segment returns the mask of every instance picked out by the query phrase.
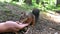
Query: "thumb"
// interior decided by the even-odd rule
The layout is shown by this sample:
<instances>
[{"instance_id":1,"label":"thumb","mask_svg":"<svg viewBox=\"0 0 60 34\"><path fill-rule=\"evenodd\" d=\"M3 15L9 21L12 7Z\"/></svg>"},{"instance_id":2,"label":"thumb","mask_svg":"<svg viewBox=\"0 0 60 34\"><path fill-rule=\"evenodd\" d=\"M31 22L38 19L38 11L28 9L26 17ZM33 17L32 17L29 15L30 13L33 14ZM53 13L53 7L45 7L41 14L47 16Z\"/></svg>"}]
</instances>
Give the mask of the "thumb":
<instances>
[{"instance_id":1,"label":"thumb","mask_svg":"<svg viewBox=\"0 0 60 34\"><path fill-rule=\"evenodd\" d=\"M19 29L23 29L25 27L29 25L27 24L18 24L16 27Z\"/></svg>"},{"instance_id":2,"label":"thumb","mask_svg":"<svg viewBox=\"0 0 60 34\"><path fill-rule=\"evenodd\" d=\"M27 24L21 24L19 25L21 29L29 25Z\"/></svg>"}]
</instances>

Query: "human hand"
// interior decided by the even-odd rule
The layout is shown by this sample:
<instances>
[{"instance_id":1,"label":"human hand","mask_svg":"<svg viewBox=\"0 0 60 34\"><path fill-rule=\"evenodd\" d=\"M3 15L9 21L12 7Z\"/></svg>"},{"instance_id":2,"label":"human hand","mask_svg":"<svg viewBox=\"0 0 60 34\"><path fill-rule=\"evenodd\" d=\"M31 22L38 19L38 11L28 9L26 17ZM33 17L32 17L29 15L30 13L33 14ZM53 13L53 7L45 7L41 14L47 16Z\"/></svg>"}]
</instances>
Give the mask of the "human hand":
<instances>
[{"instance_id":1,"label":"human hand","mask_svg":"<svg viewBox=\"0 0 60 34\"><path fill-rule=\"evenodd\" d=\"M12 32L18 31L29 25L30 24L25 24L19 23L19 24L13 21L6 21L4 25L7 29L5 29L9 32L10 30L11 32L14 31Z\"/></svg>"}]
</instances>

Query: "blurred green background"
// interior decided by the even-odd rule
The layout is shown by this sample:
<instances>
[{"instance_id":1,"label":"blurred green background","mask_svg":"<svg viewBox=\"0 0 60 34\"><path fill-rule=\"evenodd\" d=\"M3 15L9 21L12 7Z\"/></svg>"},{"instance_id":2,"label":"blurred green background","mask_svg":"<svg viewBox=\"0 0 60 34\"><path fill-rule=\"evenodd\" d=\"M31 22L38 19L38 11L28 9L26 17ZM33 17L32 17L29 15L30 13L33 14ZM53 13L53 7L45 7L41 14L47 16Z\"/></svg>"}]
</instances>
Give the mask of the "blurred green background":
<instances>
[{"instance_id":1,"label":"blurred green background","mask_svg":"<svg viewBox=\"0 0 60 34\"><path fill-rule=\"evenodd\" d=\"M5 3L9 3L13 5L20 5L18 6L22 9L29 10L34 8L38 8L45 11L48 10L60 10L60 0L0 0L0 2ZM0 5L4 5L2 4L0 4Z\"/></svg>"}]
</instances>

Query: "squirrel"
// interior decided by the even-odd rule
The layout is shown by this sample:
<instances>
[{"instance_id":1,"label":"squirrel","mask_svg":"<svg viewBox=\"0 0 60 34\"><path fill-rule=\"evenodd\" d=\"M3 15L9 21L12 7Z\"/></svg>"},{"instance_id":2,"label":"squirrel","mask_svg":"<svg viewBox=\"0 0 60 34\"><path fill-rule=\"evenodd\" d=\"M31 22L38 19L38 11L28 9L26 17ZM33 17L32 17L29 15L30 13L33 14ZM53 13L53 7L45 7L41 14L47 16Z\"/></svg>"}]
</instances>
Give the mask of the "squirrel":
<instances>
[{"instance_id":1,"label":"squirrel","mask_svg":"<svg viewBox=\"0 0 60 34\"><path fill-rule=\"evenodd\" d=\"M28 25L33 27L35 25L35 22L37 22L38 18L39 18L39 12L41 11L38 9L37 8L34 8L32 11L32 12L29 12L28 14L26 12L21 12L21 15L19 20L19 22L21 22L21 23L29 23L30 25ZM20 33L23 30L24 31L26 32L26 30L24 28L22 30L20 30ZM21 33L24 34L24 33ZM27 27L29 27L27 26ZM27 29L28 29L28 28Z\"/></svg>"}]
</instances>

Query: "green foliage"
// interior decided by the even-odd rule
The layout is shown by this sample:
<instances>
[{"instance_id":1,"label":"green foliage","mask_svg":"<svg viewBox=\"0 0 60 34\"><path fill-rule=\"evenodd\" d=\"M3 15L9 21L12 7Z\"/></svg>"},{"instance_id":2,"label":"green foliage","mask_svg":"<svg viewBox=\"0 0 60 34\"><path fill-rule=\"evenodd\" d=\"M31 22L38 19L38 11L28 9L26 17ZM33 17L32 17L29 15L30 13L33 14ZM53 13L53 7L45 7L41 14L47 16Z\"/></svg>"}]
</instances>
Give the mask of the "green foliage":
<instances>
[{"instance_id":1,"label":"green foliage","mask_svg":"<svg viewBox=\"0 0 60 34\"><path fill-rule=\"evenodd\" d=\"M60 4L59 7L56 7L56 0L40 0L39 4L36 3L36 0L32 0L32 5L29 6L29 5L23 2L26 0L0 0L2 2L6 2L10 3L14 5L19 5L20 7L21 8L27 10L29 10L33 8L38 8L42 10L55 10L56 9L60 10ZM18 1L18 2L17 3L17 1ZM2 4L1 3L1 5L2 5Z\"/></svg>"}]
</instances>

